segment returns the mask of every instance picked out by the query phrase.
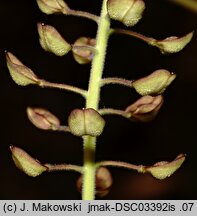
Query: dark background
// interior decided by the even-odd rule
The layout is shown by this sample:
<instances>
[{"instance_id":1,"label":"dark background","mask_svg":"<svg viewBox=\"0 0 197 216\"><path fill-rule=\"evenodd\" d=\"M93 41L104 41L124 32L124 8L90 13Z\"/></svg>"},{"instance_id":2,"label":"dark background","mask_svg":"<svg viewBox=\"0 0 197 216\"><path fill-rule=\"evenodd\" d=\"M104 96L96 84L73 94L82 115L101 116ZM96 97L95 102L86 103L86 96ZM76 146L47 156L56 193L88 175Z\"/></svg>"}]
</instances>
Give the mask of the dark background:
<instances>
[{"instance_id":1,"label":"dark background","mask_svg":"<svg viewBox=\"0 0 197 216\"><path fill-rule=\"evenodd\" d=\"M71 53L63 57L57 57L52 54L44 52L39 45L36 22L42 22L52 25L57 28L66 39L72 43L80 36L94 37L96 32L96 24L91 21L82 18L68 17L53 15L48 16L40 12L35 0L7 0L1 1L0 12L0 96L1 103L0 110L1 117L0 148L0 199L81 199L80 195L77 191L75 186L78 174L70 172L47 173L35 178L28 177L16 168L11 158L9 146L14 145L22 148L34 157L43 162L82 164L83 160L82 144L80 139L69 134L42 131L34 127L26 117L26 108L30 106L46 108L61 119L62 124L67 124L67 118L72 109L84 107L84 100L79 96L72 93L51 89L40 89L34 86L22 87L16 85L10 77L5 61L4 50L9 50L41 78L60 83L66 83L87 89L90 65L80 66L74 60ZM136 172L114 168L110 168L114 181L111 191L104 199L197 199L197 176L196 172L197 160L196 152L197 148L196 134L197 86L197 42L195 34L191 43L181 52L173 55L163 56L157 49L131 37L120 35L110 37L104 76L117 76L132 79L143 77L157 69L164 68L177 74L177 78L164 94L165 102L158 116L153 122L145 124L131 122L118 116L106 116L106 127L103 135L99 138L97 146L97 160L114 160L125 161L136 164L150 165L158 161L167 160L172 160L180 153L187 153L187 159L180 170L173 176L163 181L156 180L148 174L141 175ZM181 36L193 30L197 30L197 14L164 0L146 0L146 9L143 19L132 29L149 36L161 39L174 35ZM101 107L125 108L139 97L133 90L115 85L104 87L102 91ZM67 0L68 5L73 9L86 10L93 13L99 14L102 0ZM122 24L112 21L112 26L125 28Z\"/></svg>"}]
</instances>

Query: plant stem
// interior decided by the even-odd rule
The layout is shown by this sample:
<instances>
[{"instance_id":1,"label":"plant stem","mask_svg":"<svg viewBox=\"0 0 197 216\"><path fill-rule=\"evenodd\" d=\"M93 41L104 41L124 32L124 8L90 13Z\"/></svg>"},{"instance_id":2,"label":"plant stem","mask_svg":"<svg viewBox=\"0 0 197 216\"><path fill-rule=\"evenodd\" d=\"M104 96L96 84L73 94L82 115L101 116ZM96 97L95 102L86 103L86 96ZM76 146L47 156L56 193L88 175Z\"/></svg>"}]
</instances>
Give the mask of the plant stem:
<instances>
[{"instance_id":1,"label":"plant stem","mask_svg":"<svg viewBox=\"0 0 197 216\"><path fill-rule=\"evenodd\" d=\"M82 173L83 169L81 166L74 165L70 164L45 164L43 165L49 169L47 170L48 172L57 171L62 171L66 170L67 171L75 171L81 173Z\"/></svg>"},{"instance_id":2,"label":"plant stem","mask_svg":"<svg viewBox=\"0 0 197 216\"><path fill-rule=\"evenodd\" d=\"M86 98L87 92L87 91L74 86L63 84L53 83L43 80L39 80L38 84L39 86L45 88L43 87L54 88L70 91L81 95L85 98Z\"/></svg>"},{"instance_id":3,"label":"plant stem","mask_svg":"<svg viewBox=\"0 0 197 216\"><path fill-rule=\"evenodd\" d=\"M98 30L96 40L96 47L97 52L94 57L92 63L92 65L90 77L88 92L86 103L86 108L92 108L96 110L98 109L98 105L100 97L100 84L104 67L104 64L107 46L108 38L110 30L110 21L107 13L106 4L106 0L103 0L103 6L100 19L100 23L98 27Z\"/></svg>"},{"instance_id":4,"label":"plant stem","mask_svg":"<svg viewBox=\"0 0 197 216\"><path fill-rule=\"evenodd\" d=\"M84 160L83 171L84 169L83 176L82 195L82 199L85 200L93 200L95 197L95 173L96 169L95 164L95 160L96 142L96 137L86 136L84 136Z\"/></svg>"},{"instance_id":5,"label":"plant stem","mask_svg":"<svg viewBox=\"0 0 197 216\"><path fill-rule=\"evenodd\" d=\"M59 126L54 126L52 129L52 130L60 132L67 132L65 133L70 132L70 130L68 126L61 125Z\"/></svg>"},{"instance_id":6,"label":"plant stem","mask_svg":"<svg viewBox=\"0 0 197 216\"><path fill-rule=\"evenodd\" d=\"M86 100L86 108L92 108L98 111L98 107L100 98L100 82L102 78L102 74L103 72L106 52L109 34L110 32L110 20L107 11L106 4L107 0L103 0L102 8L101 13L97 34L96 41L96 47L95 47L97 51L93 59L92 64L89 83L88 92ZM96 141L96 137L84 136L84 170L82 190L82 200L93 200L95 197L95 172L96 170L95 161Z\"/></svg>"},{"instance_id":7,"label":"plant stem","mask_svg":"<svg viewBox=\"0 0 197 216\"><path fill-rule=\"evenodd\" d=\"M110 108L103 108L105 109L100 109L97 111L101 114L99 115L117 115L127 118L127 119L131 117L133 115L129 112L127 112L123 110L114 109Z\"/></svg>"},{"instance_id":8,"label":"plant stem","mask_svg":"<svg viewBox=\"0 0 197 216\"><path fill-rule=\"evenodd\" d=\"M82 17L92 20L98 23L99 23L99 17L95 15L88 12L76 10L71 10L71 9L68 11L66 11L66 15L69 15Z\"/></svg>"},{"instance_id":9,"label":"plant stem","mask_svg":"<svg viewBox=\"0 0 197 216\"><path fill-rule=\"evenodd\" d=\"M108 77L110 78L103 78L101 81L101 86L107 85L110 84L117 84L129 87L131 88L132 86L132 81L130 80L128 80L120 78L112 77Z\"/></svg>"},{"instance_id":10,"label":"plant stem","mask_svg":"<svg viewBox=\"0 0 197 216\"><path fill-rule=\"evenodd\" d=\"M141 34L130 30L120 29L115 29L111 30L112 32L113 33L125 34L139 39L149 44L150 45L155 46L155 43L157 40L153 38L145 36Z\"/></svg>"},{"instance_id":11,"label":"plant stem","mask_svg":"<svg viewBox=\"0 0 197 216\"><path fill-rule=\"evenodd\" d=\"M145 170L145 166L141 165L136 165L124 162L116 161L103 161L99 162L95 165L98 167L103 166L107 166L120 167L128 169L135 170L139 172L143 173L147 170Z\"/></svg>"}]
</instances>

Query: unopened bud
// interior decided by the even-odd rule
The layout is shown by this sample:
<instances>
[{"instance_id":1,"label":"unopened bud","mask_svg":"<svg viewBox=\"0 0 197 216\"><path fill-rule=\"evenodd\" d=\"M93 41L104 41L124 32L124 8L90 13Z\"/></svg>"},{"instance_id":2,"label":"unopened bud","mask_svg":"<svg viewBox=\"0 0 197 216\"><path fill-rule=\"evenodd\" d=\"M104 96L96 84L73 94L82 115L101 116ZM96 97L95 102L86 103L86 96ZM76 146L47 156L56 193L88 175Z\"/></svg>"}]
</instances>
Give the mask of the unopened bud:
<instances>
[{"instance_id":1,"label":"unopened bud","mask_svg":"<svg viewBox=\"0 0 197 216\"><path fill-rule=\"evenodd\" d=\"M107 168L103 167L99 167L96 171L96 195L100 197L102 197L106 196L109 192L112 185L113 181L111 174ZM77 188L80 193L82 190L82 177L81 175L77 181Z\"/></svg>"},{"instance_id":2,"label":"unopened bud","mask_svg":"<svg viewBox=\"0 0 197 216\"><path fill-rule=\"evenodd\" d=\"M41 174L45 171L47 171L47 167L46 167L43 165L37 160L33 158L23 150L17 147L11 146L10 148L12 155L13 160L16 166L22 171L28 175L32 177L35 177Z\"/></svg>"},{"instance_id":3,"label":"unopened bud","mask_svg":"<svg viewBox=\"0 0 197 216\"><path fill-rule=\"evenodd\" d=\"M59 119L47 110L40 108L32 108L28 107L27 110L27 115L32 124L33 124L38 128L45 130L55 130L59 125L60 127L60 123Z\"/></svg>"},{"instance_id":4,"label":"unopened bud","mask_svg":"<svg viewBox=\"0 0 197 216\"><path fill-rule=\"evenodd\" d=\"M192 32L182 37L177 37L175 36L169 37L163 40L154 41L153 44L153 46L157 46L160 49L161 53L165 54L176 53L182 50L191 40L193 36L194 32Z\"/></svg>"},{"instance_id":5,"label":"unopened bud","mask_svg":"<svg viewBox=\"0 0 197 216\"><path fill-rule=\"evenodd\" d=\"M175 171L179 169L182 164L185 160L185 156L184 154L180 154L171 162L164 161L160 162L157 163L152 166L148 167L145 168L146 171L151 173L154 177L161 180L171 176Z\"/></svg>"},{"instance_id":6,"label":"unopened bud","mask_svg":"<svg viewBox=\"0 0 197 216\"><path fill-rule=\"evenodd\" d=\"M138 22L142 17L143 13L145 9L145 5L144 1L140 0L108 0L107 3L107 7L110 18L117 20L123 23L124 25L129 26L133 26L138 23Z\"/></svg>"},{"instance_id":7,"label":"unopened bud","mask_svg":"<svg viewBox=\"0 0 197 216\"><path fill-rule=\"evenodd\" d=\"M52 53L58 56L62 56L67 54L71 49L71 45L64 40L64 39L55 28L51 26L38 23L38 28L39 38L40 44L44 50Z\"/></svg>"},{"instance_id":8,"label":"unopened bud","mask_svg":"<svg viewBox=\"0 0 197 216\"><path fill-rule=\"evenodd\" d=\"M94 39L89 38L85 37L79 37L75 42L72 50L74 59L80 64L86 64L92 61L94 54L90 49L86 48L86 46L94 47L96 43L96 40Z\"/></svg>"},{"instance_id":9,"label":"unopened bud","mask_svg":"<svg viewBox=\"0 0 197 216\"><path fill-rule=\"evenodd\" d=\"M163 93L165 90L171 83L176 77L176 75L166 70L162 69L160 69L145 77L137 80L133 82L133 86L136 91L141 95L143 96L148 95L155 95Z\"/></svg>"},{"instance_id":10,"label":"unopened bud","mask_svg":"<svg viewBox=\"0 0 197 216\"><path fill-rule=\"evenodd\" d=\"M95 136L100 136L103 131L105 125L105 121L97 111L91 108L86 108L88 109L77 109L73 110L69 116L68 121L68 125L71 133L77 136L82 136L86 135Z\"/></svg>"},{"instance_id":11,"label":"unopened bud","mask_svg":"<svg viewBox=\"0 0 197 216\"><path fill-rule=\"evenodd\" d=\"M37 2L38 6L43 13L49 14L58 13L62 13L66 14L67 12L68 10L69 12L69 7L67 5L64 1L65 0L37 0Z\"/></svg>"},{"instance_id":12,"label":"unopened bud","mask_svg":"<svg viewBox=\"0 0 197 216\"><path fill-rule=\"evenodd\" d=\"M6 54L7 66L9 70L10 74L12 78L15 82L17 84L22 86L26 86L30 84L37 84L39 81L38 77L35 75L31 69L27 67L12 54L13 53L7 52Z\"/></svg>"},{"instance_id":13,"label":"unopened bud","mask_svg":"<svg viewBox=\"0 0 197 216\"><path fill-rule=\"evenodd\" d=\"M131 120L137 121L146 122L150 121L155 118L159 111L163 103L163 99L162 95L159 95L154 97L147 95L148 96L144 96L139 99L134 103L127 107L125 111L131 113Z\"/></svg>"}]
</instances>

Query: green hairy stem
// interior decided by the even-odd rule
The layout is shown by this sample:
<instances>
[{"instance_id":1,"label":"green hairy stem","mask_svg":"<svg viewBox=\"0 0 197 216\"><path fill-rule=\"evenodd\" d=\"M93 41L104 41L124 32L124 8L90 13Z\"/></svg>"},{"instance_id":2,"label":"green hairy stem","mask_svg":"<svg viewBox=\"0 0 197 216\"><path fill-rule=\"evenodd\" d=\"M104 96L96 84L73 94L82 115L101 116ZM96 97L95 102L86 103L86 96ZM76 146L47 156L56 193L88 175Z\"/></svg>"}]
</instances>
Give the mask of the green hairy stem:
<instances>
[{"instance_id":1,"label":"green hairy stem","mask_svg":"<svg viewBox=\"0 0 197 216\"><path fill-rule=\"evenodd\" d=\"M92 108L98 111L98 107L100 96L100 80L101 82L104 67L105 57L107 46L108 39L110 31L110 20L108 16L106 5L106 0L103 1L101 14L100 19L96 40L96 49L97 51L92 62L91 72L90 77L87 97L86 102L86 108ZM95 196L95 172L96 170L95 161L96 141L96 137L84 136L84 171L83 178L82 195L82 199L87 200L93 200Z\"/></svg>"}]
</instances>

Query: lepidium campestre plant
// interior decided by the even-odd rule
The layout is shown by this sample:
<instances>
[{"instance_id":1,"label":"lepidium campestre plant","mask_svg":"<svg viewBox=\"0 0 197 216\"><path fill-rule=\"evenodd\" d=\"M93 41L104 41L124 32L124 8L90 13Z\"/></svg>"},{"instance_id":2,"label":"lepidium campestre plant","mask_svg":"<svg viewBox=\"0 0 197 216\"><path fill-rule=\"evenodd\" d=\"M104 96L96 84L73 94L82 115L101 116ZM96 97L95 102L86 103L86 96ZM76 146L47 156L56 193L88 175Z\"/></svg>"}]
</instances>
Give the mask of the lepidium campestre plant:
<instances>
[{"instance_id":1,"label":"lepidium campestre plant","mask_svg":"<svg viewBox=\"0 0 197 216\"><path fill-rule=\"evenodd\" d=\"M157 47L162 54L171 54L179 52L189 43L193 36L193 32L188 33L180 37L174 36L158 40L130 30L135 25L141 20L145 7L145 2L142 0L103 0L100 16L95 15L87 12L71 9L67 3L63 0L37 0L38 6L42 12L48 15L52 14L76 16L94 21L98 24L96 38L80 37L72 44L68 41L52 26L42 23L37 24L40 45L46 52L50 52L58 56L64 56L71 51L74 58L79 64L91 64L88 89L83 89L67 84L53 83L39 77L27 66L23 63L12 53L6 52L7 65L12 79L20 86L34 85L44 88L54 88L74 92L84 98L84 109L77 108L71 111L68 117L67 125L62 125L59 119L49 111L43 108L37 107L27 107L27 115L30 121L39 129L46 130L59 131L72 134L81 138L83 143L83 164L53 164L40 162L32 157L21 148L14 146L10 147L14 164L21 170L31 177L35 177L40 175L44 172L50 172L62 170L69 171L75 171L80 174L77 184L77 188L82 194L82 199L87 200L91 200L95 199L95 195L102 196L106 195L112 185L112 177L109 171L106 167L109 166L124 168L137 171L141 173L149 173L154 177L161 180L171 176L182 164L185 160L185 153L180 153L170 162L164 161L158 162L152 165L136 165L120 161L95 161L96 147L103 144L97 142L97 138L102 135L104 129L107 123L104 119L104 115L118 115L133 121L147 122L154 119L164 102L163 93L176 77L174 73L162 68L152 72L148 76L135 80L129 80L119 77L105 77L103 73L107 50L108 40L112 34L125 34L143 41L151 46ZM135 91L141 96L138 100L122 110L112 108L102 108L99 106L101 87L112 84L115 84L125 86L131 91ZM111 20L115 20L120 22L128 28L116 29L111 27Z\"/></svg>"}]
</instances>

